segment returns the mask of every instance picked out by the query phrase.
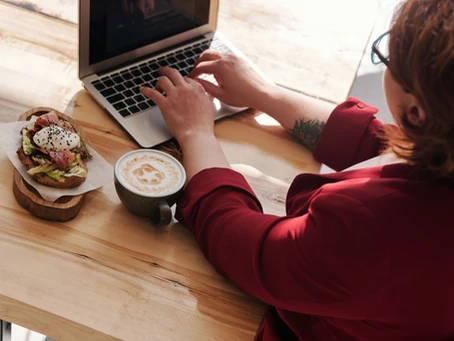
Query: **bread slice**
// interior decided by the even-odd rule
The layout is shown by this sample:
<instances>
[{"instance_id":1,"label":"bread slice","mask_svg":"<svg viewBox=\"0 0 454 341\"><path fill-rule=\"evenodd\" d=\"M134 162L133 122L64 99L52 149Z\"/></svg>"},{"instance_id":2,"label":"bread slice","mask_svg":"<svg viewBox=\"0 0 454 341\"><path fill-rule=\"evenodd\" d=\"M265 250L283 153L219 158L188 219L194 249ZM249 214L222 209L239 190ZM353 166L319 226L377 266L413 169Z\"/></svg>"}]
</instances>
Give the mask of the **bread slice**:
<instances>
[{"instance_id":1,"label":"bread slice","mask_svg":"<svg viewBox=\"0 0 454 341\"><path fill-rule=\"evenodd\" d=\"M82 177L76 176L65 177L65 181L58 181L47 176L42 174L36 174L32 175L33 179L46 186L57 188L71 188L76 187L83 183L86 179L86 177ZM16 152L21 162L29 169L33 168L36 166L30 156L26 156L21 145ZM84 161L81 160L79 163L80 166L86 170L88 169Z\"/></svg>"}]
</instances>

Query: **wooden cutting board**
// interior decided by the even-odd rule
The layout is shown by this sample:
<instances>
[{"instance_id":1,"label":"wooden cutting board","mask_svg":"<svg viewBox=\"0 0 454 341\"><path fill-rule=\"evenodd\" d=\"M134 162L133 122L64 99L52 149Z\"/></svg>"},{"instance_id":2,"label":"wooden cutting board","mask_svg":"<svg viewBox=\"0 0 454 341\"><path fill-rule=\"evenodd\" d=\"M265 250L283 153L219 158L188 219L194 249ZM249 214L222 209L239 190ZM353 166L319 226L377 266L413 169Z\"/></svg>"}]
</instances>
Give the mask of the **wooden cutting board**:
<instances>
[{"instance_id":1,"label":"wooden cutting board","mask_svg":"<svg viewBox=\"0 0 454 341\"><path fill-rule=\"evenodd\" d=\"M16 199L19 204L33 215L43 219L57 221L67 221L73 219L79 212L83 204L86 194L71 196L64 196L59 198L54 202L50 202L43 199L37 191L24 180L18 171L14 168L13 185L13 192ZM52 108L39 107L28 110L19 117L19 121L29 120L32 115L39 116L47 113L53 110L61 117L70 122L87 145L87 139L80 127L72 118Z\"/></svg>"}]
</instances>

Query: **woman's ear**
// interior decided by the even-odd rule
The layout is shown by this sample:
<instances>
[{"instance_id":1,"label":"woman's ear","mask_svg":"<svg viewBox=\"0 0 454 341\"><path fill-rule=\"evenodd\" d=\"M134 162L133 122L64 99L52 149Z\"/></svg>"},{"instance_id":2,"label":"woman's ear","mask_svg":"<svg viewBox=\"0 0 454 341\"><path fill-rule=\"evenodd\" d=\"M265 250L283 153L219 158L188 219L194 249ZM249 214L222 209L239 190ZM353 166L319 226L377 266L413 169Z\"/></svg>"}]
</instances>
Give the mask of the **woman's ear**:
<instances>
[{"instance_id":1,"label":"woman's ear","mask_svg":"<svg viewBox=\"0 0 454 341\"><path fill-rule=\"evenodd\" d=\"M426 119L426 115L424 111L416 99L413 95L410 95L409 104L405 113L409 122L413 125L416 126L421 126L425 123Z\"/></svg>"}]
</instances>

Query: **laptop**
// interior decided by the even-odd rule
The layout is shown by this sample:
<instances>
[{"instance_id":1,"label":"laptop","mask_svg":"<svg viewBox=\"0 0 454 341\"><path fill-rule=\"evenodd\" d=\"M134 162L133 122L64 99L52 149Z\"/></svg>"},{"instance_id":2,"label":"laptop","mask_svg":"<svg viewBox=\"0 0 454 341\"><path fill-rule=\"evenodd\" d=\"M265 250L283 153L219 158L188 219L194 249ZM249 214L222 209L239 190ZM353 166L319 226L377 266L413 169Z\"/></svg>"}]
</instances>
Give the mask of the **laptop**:
<instances>
[{"instance_id":1,"label":"laptop","mask_svg":"<svg viewBox=\"0 0 454 341\"><path fill-rule=\"evenodd\" d=\"M134 139L141 147L148 148L166 141L172 137L158 107L150 100L142 95L139 90L140 86L154 86L159 78L158 68L165 66L175 67L184 76L188 75L197 59L205 50L210 49L236 54L247 60L244 55L223 37L216 32L219 4L219 0L79 0L79 76L85 88L102 107L113 116L116 120ZM213 99L216 120L239 112L245 109L232 107ZM204 75L206 79L215 82L212 76ZM250 63L253 68L266 79L254 65Z\"/></svg>"}]
</instances>

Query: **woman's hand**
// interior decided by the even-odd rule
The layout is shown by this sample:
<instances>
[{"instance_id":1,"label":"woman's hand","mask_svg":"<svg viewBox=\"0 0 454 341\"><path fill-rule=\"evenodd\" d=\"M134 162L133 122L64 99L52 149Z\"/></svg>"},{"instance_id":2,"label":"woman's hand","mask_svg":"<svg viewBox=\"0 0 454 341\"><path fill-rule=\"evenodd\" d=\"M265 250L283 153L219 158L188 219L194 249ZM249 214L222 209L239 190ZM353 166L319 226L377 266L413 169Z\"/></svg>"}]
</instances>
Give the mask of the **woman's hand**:
<instances>
[{"instance_id":1,"label":"woman's hand","mask_svg":"<svg viewBox=\"0 0 454 341\"><path fill-rule=\"evenodd\" d=\"M144 87L140 89L143 94L148 97L158 105L161 111L170 131L178 141L183 151L183 164L185 168L188 181L201 170L214 167L223 167L228 168L229 164L225 156L219 143L214 134L214 105L202 86L195 80L188 78L183 78L177 70L168 67L159 69L162 76L158 81L156 85L156 90ZM165 96L159 91L165 92Z\"/></svg>"},{"instance_id":2,"label":"woman's hand","mask_svg":"<svg viewBox=\"0 0 454 341\"><path fill-rule=\"evenodd\" d=\"M143 87L141 90L142 94L149 98L158 105L170 131L182 146L188 138L203 135L210 135L214 136L214 106L201 84L190 78L184 78L177 70L167 67L159 69L162 76L158 81L154 89ZM165 97L161 92L166 93Z\"/></svg>"},{"instance_id":3,"label":"woman's hand","mask_svg":"<svg viewBox=\"0 0 454 341\"><path fill-rule=\"evenodd\" d=\"M248 107L257 108L263 94L267 92L272 85L268 83L259 75L242 59L234 55L208 50L201 55L189 77L196 79L205 88L206 92L215 97L226 104L238 107ZM213 74L219 86L217 86L205 80L196 78L202 74Z\"/></svg>"}]
</instances>

